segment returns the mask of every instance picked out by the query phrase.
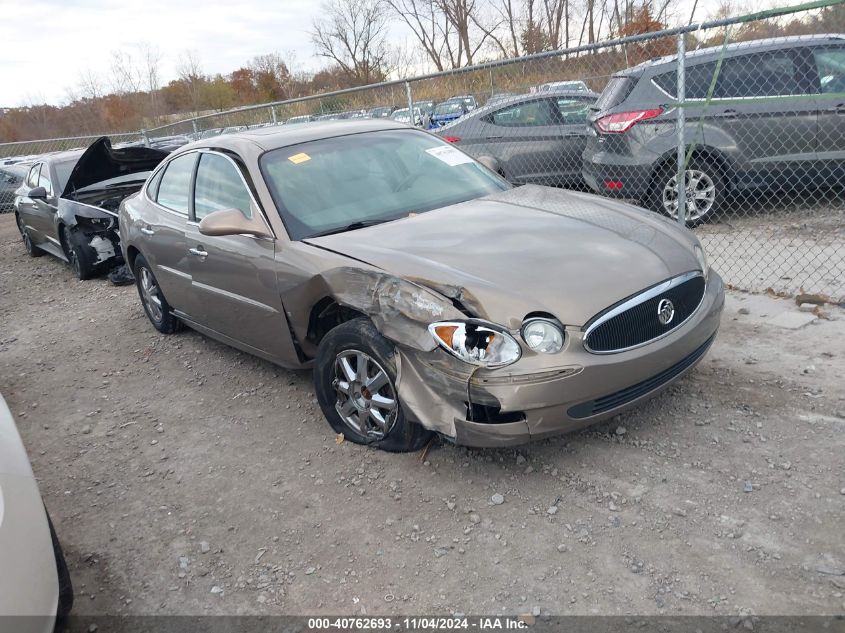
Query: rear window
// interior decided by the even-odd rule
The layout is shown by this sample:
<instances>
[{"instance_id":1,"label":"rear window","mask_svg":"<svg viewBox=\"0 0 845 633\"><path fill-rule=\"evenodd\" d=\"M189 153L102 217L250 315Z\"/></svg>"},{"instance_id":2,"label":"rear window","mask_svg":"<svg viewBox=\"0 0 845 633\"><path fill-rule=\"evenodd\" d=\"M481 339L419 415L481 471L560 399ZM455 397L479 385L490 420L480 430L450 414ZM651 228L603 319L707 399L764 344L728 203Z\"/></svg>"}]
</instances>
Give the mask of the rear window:
<instances>
[{"instance_id":1,"label":"rear window","mask_svg":"<svg viewBox=\"0 0 845 633\"><path fill-rule=\"evenodd\" d=\"M766 53L740 56L724 59L713 90L713 98L736 98L801 94L803 90L798 79L799 73L791 51L774 51ZM717 67L717 62L712 61L687 66L685 92L686 98L695 99L706 99ZM674 70L653 77L654 83L671 96L677 97L677 76Z\"/></svg>"},{"instance_id":2,"label":"rear window","mask_svg":"<svg viewBox=\"0 0 845 633\"><path fill-rule=\"evenodd\" d=\"M630 93L634 87L635 81L631 77L625 76L614 76L609 81L596 103L596 108L601 111L609 109L621 103Z\"/></svg>"}]
</instances>

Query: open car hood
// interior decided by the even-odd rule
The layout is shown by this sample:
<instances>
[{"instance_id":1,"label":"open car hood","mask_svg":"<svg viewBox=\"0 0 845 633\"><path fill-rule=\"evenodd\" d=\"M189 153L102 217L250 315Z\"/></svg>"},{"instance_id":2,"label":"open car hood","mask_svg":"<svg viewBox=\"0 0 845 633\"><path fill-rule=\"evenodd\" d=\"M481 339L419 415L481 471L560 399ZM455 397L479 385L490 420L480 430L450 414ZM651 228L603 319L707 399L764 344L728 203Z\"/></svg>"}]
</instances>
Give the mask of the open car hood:
<instances>
[{"instance_id":1,"label":"open car hood","mask_svg":"<svg viewBox=\"0 0 845 633\"><path fill-rule=\"evenodd\" d=\"M99 182L124 175L152 170L169 154L165 151L141 146L113 149L109 137L101 137L94 141L85 151L75 165L62 192L61 197L68 197L75 191Z\"/></svg>"}]
</instances>

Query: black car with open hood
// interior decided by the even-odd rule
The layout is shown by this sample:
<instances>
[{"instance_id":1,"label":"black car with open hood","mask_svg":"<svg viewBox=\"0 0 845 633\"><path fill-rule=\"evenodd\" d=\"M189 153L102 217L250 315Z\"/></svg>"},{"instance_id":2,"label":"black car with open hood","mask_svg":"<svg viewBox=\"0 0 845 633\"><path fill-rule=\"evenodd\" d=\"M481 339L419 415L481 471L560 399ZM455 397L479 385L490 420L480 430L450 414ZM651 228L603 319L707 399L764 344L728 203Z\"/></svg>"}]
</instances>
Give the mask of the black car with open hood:
<instances>
[{"instance_id":1,"label":"black car with open hood","mask_svg":"<svg viewBox=\"0 0 845 633\"><path fill-rule=\"evenodd\" d=\"M124 199L140 190L149 173L168 155L167 151L141 146L114 148L107 136L94 141L87 149L46 155L34 165L21 188L17 191L16 208L18 223L27 250L33 257L48 252L69 262L80 279L86 279L122 264L119 243L117 209Z\"/></svg>"}]
</instances>

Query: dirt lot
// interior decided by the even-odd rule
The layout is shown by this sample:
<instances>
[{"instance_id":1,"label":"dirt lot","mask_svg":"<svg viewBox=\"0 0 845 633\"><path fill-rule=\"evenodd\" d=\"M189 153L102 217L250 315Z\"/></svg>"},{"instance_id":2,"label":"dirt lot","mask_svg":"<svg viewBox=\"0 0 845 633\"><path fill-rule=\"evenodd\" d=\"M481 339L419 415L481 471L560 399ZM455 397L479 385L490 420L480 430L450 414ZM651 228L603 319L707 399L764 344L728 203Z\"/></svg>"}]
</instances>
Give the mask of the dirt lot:
<instances>
[{"instance_id":1,"label":"dirt lot","mask_svg":"<svg viewBox=\"0 0 845 633\"><path fill-rule=\"evenodd\" d=\"M694 373L647 406L589 431L509 450L469 450L446 445L433 448L424 464L417 455L393 455L337 442L316 408L308 372L289 372L189 332L164 338L144 318L134 287L114 288L104 279L78 283L66 265L50 257L27 258L9 215L0 218L0 386L16 418L70 562L80 614L333 613L500 613L655 614L800 614L845 612L845 468L845 318L837 309L826 319L792 331L767 323L776 312L797 312L791 301L731 294L716 346ZM504 495L504 504L492 505L493 494Z\"/></svg>"}]
</instances>

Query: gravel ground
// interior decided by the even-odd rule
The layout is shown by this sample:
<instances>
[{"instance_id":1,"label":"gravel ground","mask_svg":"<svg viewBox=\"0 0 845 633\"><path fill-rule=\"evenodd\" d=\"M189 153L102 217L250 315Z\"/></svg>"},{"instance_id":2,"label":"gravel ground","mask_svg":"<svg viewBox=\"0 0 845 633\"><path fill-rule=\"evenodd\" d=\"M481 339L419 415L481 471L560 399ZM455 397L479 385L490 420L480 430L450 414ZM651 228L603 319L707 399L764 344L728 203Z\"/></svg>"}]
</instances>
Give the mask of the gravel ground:
<instances>
[{"instance_id":1,"label":"gravel ground","mask_svg":"<svg viewBox=\"0 0 845 633\"><path fill-rule=\"evenodd\" d=\"M597 614L844 614L845 424L845 319L841 310L800 329L775 328L767 319L779 312L798 312L793 302L731 293L716 345L696 371L646 406L587 431L508 450L469 450L446 445L433 447L424 462L418 454L393 455L337 441L318 411L307 372L289 372L188 331L168 338L155 333L144 317L134 288L115 288L102 279L78 283L64 264L48 256L32 260L25 255L9 215L0 217L0 385L17 421L66 552L77 593L76 614L526 613Z\"/></svg>"}]
</instances>

